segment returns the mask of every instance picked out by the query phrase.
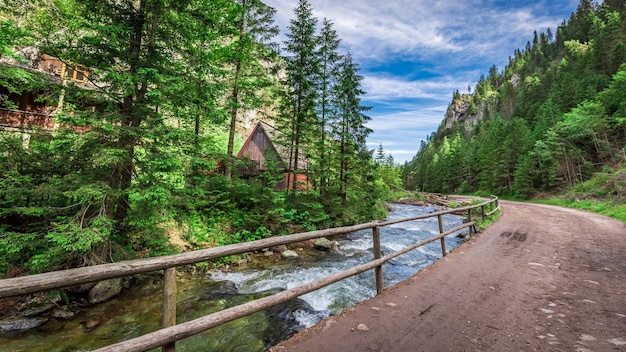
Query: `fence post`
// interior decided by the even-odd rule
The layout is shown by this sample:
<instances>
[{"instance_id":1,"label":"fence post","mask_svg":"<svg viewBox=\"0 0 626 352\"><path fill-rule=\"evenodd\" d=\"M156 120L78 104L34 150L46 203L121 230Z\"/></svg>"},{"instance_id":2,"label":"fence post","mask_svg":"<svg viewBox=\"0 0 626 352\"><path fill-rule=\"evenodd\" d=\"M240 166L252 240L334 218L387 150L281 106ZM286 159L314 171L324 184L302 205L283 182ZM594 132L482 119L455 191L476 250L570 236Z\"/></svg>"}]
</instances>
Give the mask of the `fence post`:
<instances>
[{"instance_id":1,"label":"fence post","mask_svg":"<svg viewBox=\"0 0 626 352\"><path fill-rule=\"evenodd\" d=\"M486 220L485 205L482 205L481 208L482 214L482 218L483 224Z\"/></svg>"},{"instance_id":2,"label":"fence post","mask_svg":"<svg viewBox=\"0 0 626 352\"><path fill-rule=\"evenodd\" d=\"M176 267L172 267L164 270L164 276L163 303L163 319L162 324L164 328L176 325ZM170 343L170 344L162 346L162 352L175 352L175 342Z\"/></svg>"},{"instance_id":3,"label":"fence post","mask_svg":"<svg viewBox=\"0 0 626 352\"><path fill-rule=\"evenodd\" d=\"M472 208L469 208L468 211L468 222L472 222ZM470 236L474 233L473 226L470 226L469 228L469 232Z\"/></svg>"},{"instance_id":4,"label":"fence post","mask_svg":"<svg viewBox=\"0 0 626 352\"><path fill-rule=\"evenodd\" d=\"M372 227L373 239L373 250L375 259L380 259L382 255L381 251L380 234L380 227ZM376 286L377 294L383 293L384 288L384 282L382 269L382 265L375 267Z\"/></svg>"},{"instance_id":5,"label":"fence post","mask_svg":"<svg viewBox=\"0 0 626 352\"><path fill-rule=\"evenodd\" d=\"M440 240L441 242L442 256L446 256L447 253L445 243L445 239L442 237ZM439 233L441 234L444 232L443 229L442 215L438 215L438 217Z\"/></svg>"}]
</instances>

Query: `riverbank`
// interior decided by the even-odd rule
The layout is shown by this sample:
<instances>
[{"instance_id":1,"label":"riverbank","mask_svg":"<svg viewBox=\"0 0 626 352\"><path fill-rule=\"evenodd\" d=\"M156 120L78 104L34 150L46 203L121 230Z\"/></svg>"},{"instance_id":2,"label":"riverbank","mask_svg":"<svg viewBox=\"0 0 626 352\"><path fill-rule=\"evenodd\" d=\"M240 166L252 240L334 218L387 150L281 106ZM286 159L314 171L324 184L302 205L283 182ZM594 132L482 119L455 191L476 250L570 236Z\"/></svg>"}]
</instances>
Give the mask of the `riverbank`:
<instances>
[{"instance_id":1,"label":"riverbank","mask_svg":"<svg viewBox=\"0 0 626 352\"><path fill-rule=\"evenodd\" d=\"M191 276L178 272L178 321L186 321L254 298L304 284L337 271L372 260L372 242L371 231L365 230L341 236L327 241L330 246L327 250L316 249L315 242L302 247L267 248L246 257L244 262L207 275L200 271ZM82 307L76 317L67 321L54 318L31 333L0 340L0 344L8 346L14 351L29 351L34 349L41 340L51 342L59 351L73 350L71 346L83 345L90 349L97 348L88 343L110 344L120 338L125 339L147 332L145 327L134 326L142 321L151 321L147 328L157 329L160 321L161 288L159 278L155 278L156 290L142 294L137 285L130 285L123 294L100 306ZM256 346L259 341L265 341L268 347L279 341L270 331L292 331L313 325L322 318L339 314L343 309L375 294L372 273L368 272L359 276L302 298L301 302L262 312L244 323L234 323L238 328L228 325L198 337L222 340L235 330L247 337L246 326L255 325L260 329L251 336L250 346ZM428 238L439 231L437 222L427 220L394 225L382 228L383 252L389 253L413 243L421 238ZM395 259L387 265L385 282L390 285L407 278L417 271L435 261L442 255L438 244L433 244L433 248L424 247L410 255ZM431 213L438 208L391 204L390 220ZM461 216L446 214L444 220L446 229L458 226L463 221ZM450 235L446 240L446 248L455 248L463 240ZM283 255L289 251L295 252L295 257ZM223 282L218 288L213 284ZM286 329L285 322L292 327ZM221 347L215 350L225 351ZM190 349L202 351L207 349Z\"/></svg>"}]
</instances>

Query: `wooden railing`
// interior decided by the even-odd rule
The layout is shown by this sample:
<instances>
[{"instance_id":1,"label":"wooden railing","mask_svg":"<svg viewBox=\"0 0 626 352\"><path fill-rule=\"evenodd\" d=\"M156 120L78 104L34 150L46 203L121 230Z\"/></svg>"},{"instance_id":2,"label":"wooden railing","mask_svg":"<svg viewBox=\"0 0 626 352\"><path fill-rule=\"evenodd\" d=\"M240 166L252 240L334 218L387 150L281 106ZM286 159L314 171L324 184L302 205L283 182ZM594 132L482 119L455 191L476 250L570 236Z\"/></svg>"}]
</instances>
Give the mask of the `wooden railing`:
<instances>
[{"instance_id":1,"label":"wooden railing","mask_svg":"<svg viewBox=\"0 0 626 352\"><path fill-rule=\"evenodd\" d=\"M51 116L47 114L17 110L12 110L0 108L0 127L4 127L22 129L36 129L34 128L50 129L54 129L54 122Z\"/></svg>"},{"instance_id":2,"label":"wooden railing","mask_svg":"<svg viewBox=\"0 0 626 352\"><path fill-rule=\"evenodd\" d=\"M475 230L471 212L475 209L480 209L483 220L500 209L498 198L492 195L491 199L480 204L396 220L369 223L271 238L173 255L133 260L0 280L0 298L15 296L61 288L108 279L123 277L155 271L164 270L163 311L163 329L98 349L97 352L136 351L146 351L160 346L166 352L175 351L175 342L228 322L254 313L287 301L371 269L375 270L377 293L381 293L384 288L382 265L389 260L432 242L440 240L443 257L447 254L444 237L468 227L471 235ZM304 285L186 322L176 325L176 267L217 259L227 256L255 251L270 247L298 242L328 236L338 235L372 228L374 260L369 262ZM381 252L380 227L404 222L424 219L437 216L440 234L383 257ZM457 227L444 231L442 216L446 214L467 212L467 222Z\"/></svg>"},{"instance_id":3,"label":"wooden railing","mask_svg":"<svg viewBox=\"0 0 626 352\"><path fill-rule=\"evenodd\" d=\"M83 133L92 130L92 126L78 126L72 125L56 124L52 116L52 115L35 112L16 110L12 110L0 108L0 130L27 132L36 130L45 131L50 131L58 129L67 129L79 133Z\"/></svg>"}]
</instances>

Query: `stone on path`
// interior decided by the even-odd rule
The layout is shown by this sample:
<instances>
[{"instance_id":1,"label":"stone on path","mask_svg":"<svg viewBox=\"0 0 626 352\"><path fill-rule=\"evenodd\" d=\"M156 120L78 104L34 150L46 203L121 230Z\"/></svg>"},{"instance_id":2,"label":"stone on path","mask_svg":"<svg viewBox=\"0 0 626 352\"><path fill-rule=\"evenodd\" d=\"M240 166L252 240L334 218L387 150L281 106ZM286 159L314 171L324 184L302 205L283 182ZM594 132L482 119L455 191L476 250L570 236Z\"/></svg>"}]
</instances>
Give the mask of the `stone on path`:
<instances>
[{"instance_id":1,"label":"stone on path","mask_svg":"<svg viewBox=\"0 0 626 352\"><path fill-rule=\"evenodd\" d=\"M366 325L361 323L361 324L358 325L357 328L358 331L369 331L370 329Z\"/></svg>"}]
</instances>

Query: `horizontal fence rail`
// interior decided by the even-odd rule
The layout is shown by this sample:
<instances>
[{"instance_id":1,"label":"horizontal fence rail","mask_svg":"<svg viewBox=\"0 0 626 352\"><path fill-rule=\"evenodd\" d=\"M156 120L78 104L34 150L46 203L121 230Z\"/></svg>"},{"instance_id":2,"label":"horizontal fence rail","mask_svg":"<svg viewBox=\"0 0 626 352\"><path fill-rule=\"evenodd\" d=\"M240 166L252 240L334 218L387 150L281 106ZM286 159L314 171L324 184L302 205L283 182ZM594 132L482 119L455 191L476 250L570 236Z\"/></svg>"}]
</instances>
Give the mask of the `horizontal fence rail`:
<instances>
[{"instance_id":1,"label":"horizontal fence rail","mask_svg":"<svg viewBox=\"0 0 626 352\"><path fill-rule=\"evenodd\" d=\"M96 350L98 352L127 351L145 351L162 346L164 352L174 351L176 341L195 335L209 329L287 301L371 269L375 269L377 293L382 293L384 286L381 266L387 261L432 242L440 240L443 257L447 254L445 246L444 237L466 228L472 233L475 227L472 218L472 209L480 209L483 220L500 209L498 197L491 195L491 199L480 204L458 208L402 219L387 221L381 221L270 238L173 255L133 260L26 276L0 280L0 298L22 295L77 285L92 282L164 270L163 311L163 329ZM176 288L175 271L176 267L217 259L227 256L255 251L270 247L299 242L322 237L339 235L372 228L374 247L374 260L369 262L304 285L186 322L176 325ZM440 234L383 257L381 256L380 227L411 221L424 219L437 216ZM467 222L455 228L443 231L442 216L447 214L467 212Z\"/></svg>"}]
</instances>

